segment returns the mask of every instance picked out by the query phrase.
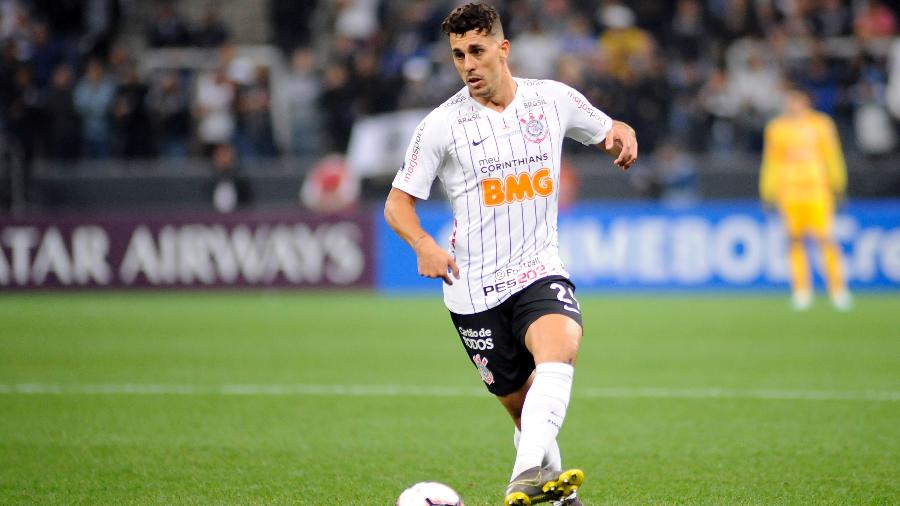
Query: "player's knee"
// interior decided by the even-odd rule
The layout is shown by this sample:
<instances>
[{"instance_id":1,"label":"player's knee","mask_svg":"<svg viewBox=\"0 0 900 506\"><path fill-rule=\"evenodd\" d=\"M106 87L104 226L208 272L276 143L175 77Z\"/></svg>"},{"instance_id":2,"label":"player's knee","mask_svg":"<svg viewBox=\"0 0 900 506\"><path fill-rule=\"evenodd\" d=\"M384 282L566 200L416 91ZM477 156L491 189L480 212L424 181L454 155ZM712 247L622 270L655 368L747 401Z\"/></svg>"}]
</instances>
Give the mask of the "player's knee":
<instances>
[{"instance_id":1,"label":"player's knee","mask_svg":"<svg viewBox=\"0 0 900 506\"><path fill-rule=\"evenodd\" d=\"M526 344L534 357L536 363L551 362L560 362L574 364L582 340L582 327L572 319L562 315L551 314L542 317L529 328L526 338Z\"/></svg>"},{"instance_id":2,"label":"player's knee","mask_svg":"<svg viewBox=\"0 0 900 506\"><path fill-rule=\"evenodd\" d=\"M574 364L576 360L580 343L580 339L568 339L564 340L555 340L547 346L541 347L537 347L533 353L535 363L556 362Z\"/></svg>"}]
</instances>

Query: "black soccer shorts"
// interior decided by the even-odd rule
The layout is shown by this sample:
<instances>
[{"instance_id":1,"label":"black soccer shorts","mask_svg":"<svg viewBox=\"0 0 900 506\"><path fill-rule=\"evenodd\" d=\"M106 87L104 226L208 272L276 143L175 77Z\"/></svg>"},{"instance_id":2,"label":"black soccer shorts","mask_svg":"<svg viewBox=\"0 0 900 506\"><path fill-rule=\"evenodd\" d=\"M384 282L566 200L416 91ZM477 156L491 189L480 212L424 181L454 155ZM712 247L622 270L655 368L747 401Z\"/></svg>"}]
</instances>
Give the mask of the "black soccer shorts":
<instances>
[{"instance_id":1,"label":"black soccer shorts","mask_svg":"<svg viewBox=\"0 0 900 506\"><path fill-rule=\"evenodd\" d=\"M478 371L488 390L495 395L504 396L516 391L524 385L535 367L533 356L525 346L525 335L530 325L540 317L549 314L561 314L571 318L582 326L582 318L579 304L575 297L575 288L572 282L561 276L549 276L535 282L494 308L474 314L458 314L451 312L451 317L464 347Z\"/></svg>"}]
</instances>

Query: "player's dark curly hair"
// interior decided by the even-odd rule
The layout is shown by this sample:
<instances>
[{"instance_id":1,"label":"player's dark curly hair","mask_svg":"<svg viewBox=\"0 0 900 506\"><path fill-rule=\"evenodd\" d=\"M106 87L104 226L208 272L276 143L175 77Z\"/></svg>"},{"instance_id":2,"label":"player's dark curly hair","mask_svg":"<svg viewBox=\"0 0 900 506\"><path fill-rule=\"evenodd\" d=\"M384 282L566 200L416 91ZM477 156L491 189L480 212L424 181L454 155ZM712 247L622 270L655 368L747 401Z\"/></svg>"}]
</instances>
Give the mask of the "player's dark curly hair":
<instances>
[{"instance_id":1,"label":"player's dark curly hair","mask_svg":"<svg viewBox=\"0 0 900 506\"><path fill-rule=\"evenodd\" d=\"M495 8L489 5L478 3L469 3L453 10L445 19L442 24L442 30L446 35L455 34L461 35L471 30L479 31L484 34L499 34L502 38L503 30L499 15Z\"/></svg>"}]
</instances>

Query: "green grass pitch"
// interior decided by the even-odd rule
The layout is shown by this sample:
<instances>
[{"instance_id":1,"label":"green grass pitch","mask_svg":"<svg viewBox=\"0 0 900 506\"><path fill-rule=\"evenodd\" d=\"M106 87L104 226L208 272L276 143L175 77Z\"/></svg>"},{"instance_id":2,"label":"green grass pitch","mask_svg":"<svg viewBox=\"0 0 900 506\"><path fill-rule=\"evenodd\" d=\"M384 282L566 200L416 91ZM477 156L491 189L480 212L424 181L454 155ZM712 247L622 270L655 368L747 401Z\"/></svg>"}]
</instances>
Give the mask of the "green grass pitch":
<instances>
[{"instance_id":1,"label":"green grass pitch","mask_svg":"<svg viewBox=\"0 0 900 506\"><path fill-rule=\"evenodd\" d=\"M59 294L3 295L0 299L0 504L391 505L403 488L416 481L438 480L457 488L469 506L498 505L514 459L511 424L502 408L482 387L438 298L381 298L367 293L273 293ZM584 468L588 477L581 494L586 505L900 504L900 307L897 294L861 295L852 313L835 313L821 298L812 311L799 315L788 310L786 294L770 295L581 296L586 331L567 420L560 437L564 463Z\"/></svg>"}]
</instances>

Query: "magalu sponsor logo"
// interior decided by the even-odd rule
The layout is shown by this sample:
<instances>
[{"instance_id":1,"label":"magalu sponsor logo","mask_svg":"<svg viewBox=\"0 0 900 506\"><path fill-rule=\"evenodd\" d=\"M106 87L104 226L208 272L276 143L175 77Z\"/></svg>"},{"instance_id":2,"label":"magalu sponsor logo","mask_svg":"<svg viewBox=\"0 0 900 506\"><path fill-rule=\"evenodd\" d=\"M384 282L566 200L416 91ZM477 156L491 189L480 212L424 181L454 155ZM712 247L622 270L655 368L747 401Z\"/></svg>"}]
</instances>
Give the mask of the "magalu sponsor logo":
<instances>
[{"instance_id":1,"label":"magalu sponsor logo","mask_svg":"<svg viewBox=\"0 0 900 506\"><path fill-rule=\"evenodd\" d=\"M530 200L540 197L546 198L554 192L554 183L550 168L542 167L533 173L527 172L516 174L510 174L502 178L487 178L481 181L483 204L488 207L492 207Z\"/></svg>"}]
</instances>

